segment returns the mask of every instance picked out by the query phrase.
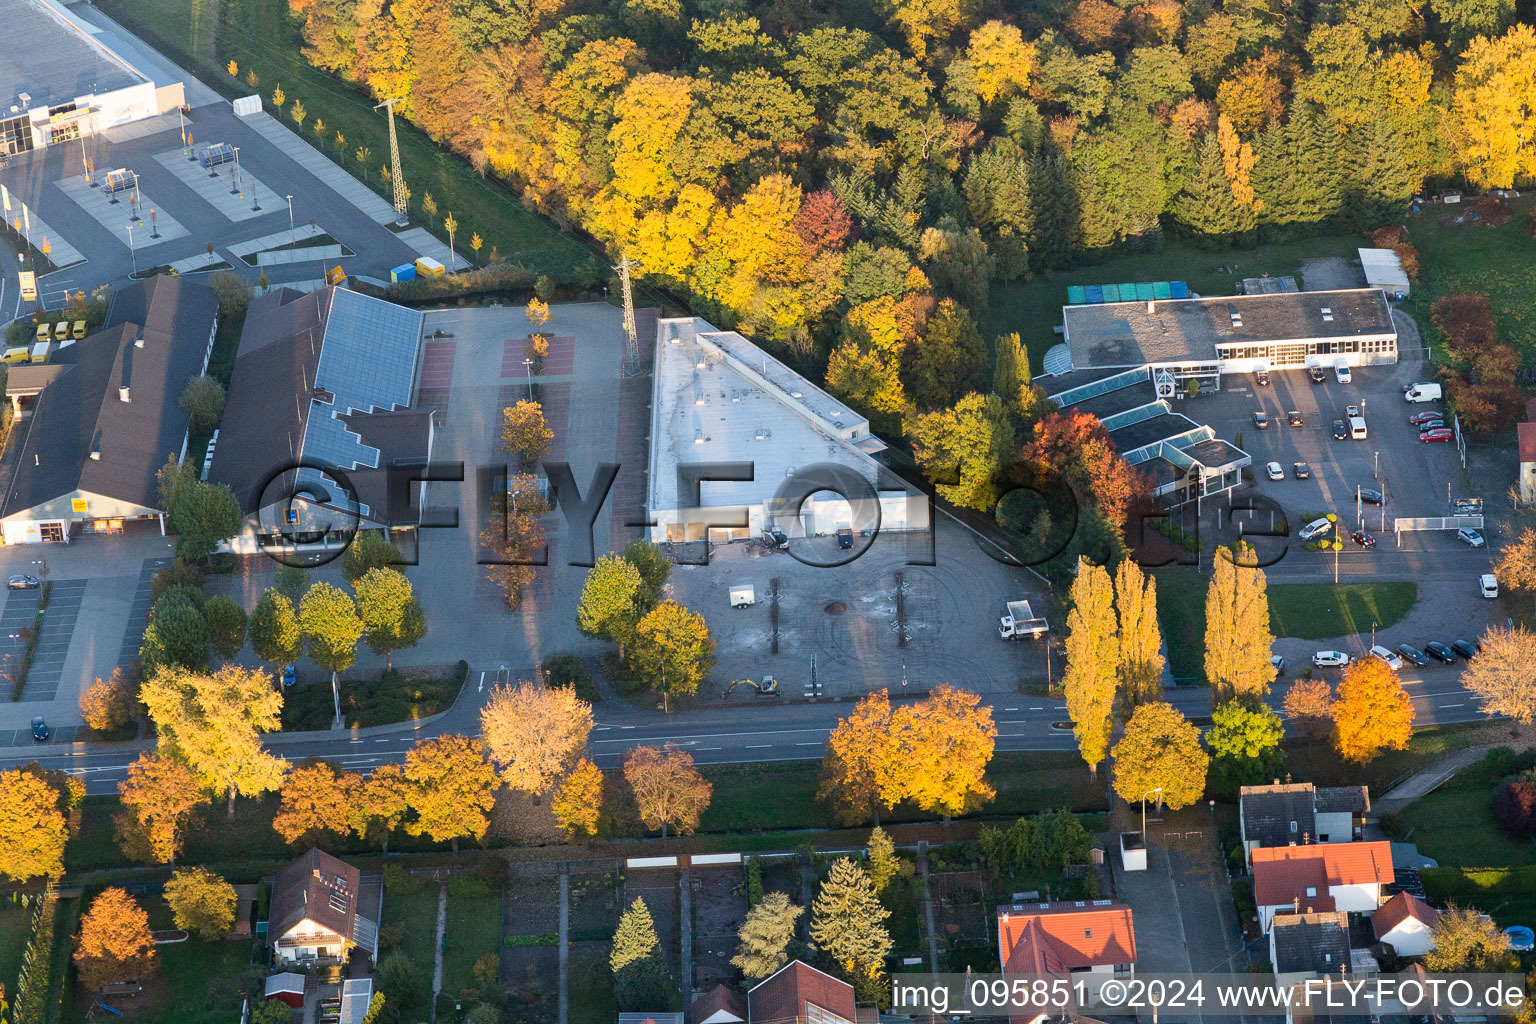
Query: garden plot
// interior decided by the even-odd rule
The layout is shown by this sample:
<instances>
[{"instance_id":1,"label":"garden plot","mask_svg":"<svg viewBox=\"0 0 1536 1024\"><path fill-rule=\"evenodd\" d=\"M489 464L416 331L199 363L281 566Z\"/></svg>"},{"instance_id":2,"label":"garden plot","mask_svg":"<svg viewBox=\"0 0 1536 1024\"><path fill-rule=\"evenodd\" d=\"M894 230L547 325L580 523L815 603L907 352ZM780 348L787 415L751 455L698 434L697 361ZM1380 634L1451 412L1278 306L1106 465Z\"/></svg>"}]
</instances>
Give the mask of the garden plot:
<instances>
[{"instance_id":1,"label":"garden plot","mask_svg":"<svg viewBox=\"0 0 1536 1024\"><path fill-rule=\"evenodd\" d=\"M718 867L693 867L691 871L693 924L693 990L705 990L734 980L735 970L730 963L738 944L737 932L748 910L742 869L737 865Z\"/></svg>"}]
</instances>

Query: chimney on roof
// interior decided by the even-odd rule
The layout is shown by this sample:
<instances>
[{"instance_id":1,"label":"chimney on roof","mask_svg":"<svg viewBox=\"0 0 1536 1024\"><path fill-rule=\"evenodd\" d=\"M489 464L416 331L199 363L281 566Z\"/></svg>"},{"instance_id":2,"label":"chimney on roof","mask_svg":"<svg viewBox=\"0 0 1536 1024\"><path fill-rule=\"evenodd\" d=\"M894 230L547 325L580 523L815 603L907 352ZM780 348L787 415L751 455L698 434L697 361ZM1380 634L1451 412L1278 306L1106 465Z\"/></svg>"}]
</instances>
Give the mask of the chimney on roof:
<instances>
[{"instance_id":1,"label":"chimney on roof","mask_svg":"<svg viewBox=\"0 0 1536 1024\"><path fill-rule=\"evenodd\" d=\"M126 385L119 387L118 391L120 401L124 403L131 403L130 392L130 387Z\"/></svg>"},{"instance_id":2,"label":"chimney on roof","mask_svg":"<svg viewBox=\"0 0 1536 1024\"><path fill-rule=\"evenodd\" d=\"M135 338L134 347L142 349L145 345L145 340L143 337Z\"/></svg>"},{"instance_id":3,"label":"chimney on roof","mask_svg":"<svg viewBox=\"0 0 1536 1024\"><path fill-rule=\"evenodd\" d=\"M1303 832L1302 845L1311 845L1311 840L1310 833Z\"/></svg>"},{"instance_id":4,"label":"chimney on roof","mask_svg":"<svg viewBox=\"0 0 1536 1024\"><path fill-rule=\"evenodd\" d=\"M1278 778L1274 778L1273 780L1272 778L1272 784L1277 786L1281 783L1280 782Z\"/></svg>"}]
</instances>

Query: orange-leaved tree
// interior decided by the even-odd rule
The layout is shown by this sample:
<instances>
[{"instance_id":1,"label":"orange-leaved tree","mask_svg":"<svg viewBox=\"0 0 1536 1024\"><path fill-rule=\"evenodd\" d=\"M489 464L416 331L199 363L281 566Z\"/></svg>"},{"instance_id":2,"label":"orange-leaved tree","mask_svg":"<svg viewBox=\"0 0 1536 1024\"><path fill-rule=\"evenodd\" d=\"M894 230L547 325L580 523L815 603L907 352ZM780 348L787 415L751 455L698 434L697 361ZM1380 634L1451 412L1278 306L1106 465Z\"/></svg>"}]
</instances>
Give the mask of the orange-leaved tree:
<instances>
[{"instance_id":1,"label":"orange-leaved tree","mask_svg":"<svg viewBox=\"0 0 1536 1024\"><path fill-rule=\"evenodd\" d=\"M502 781L512 788L538 797L546 793L569 771L584 750L593 724L591 704L576 695L574 687L547 687L522 680L515 686L495 686L481 713L482 738L492 762L498 767Z\"/></svg>"},{"instance_id":2,"label":"orange-leaved tree","mask_svg":"<svg viewBox=\"0 0 1536 1024\"><path fill-rule=\"evenodd\" d=\"M603 774L592 761L582 758L555 791L551 806L556 819L568 838L578 835L592 835L596 833L602 799Z\"/></svg>"},{"instance_id":3,"label":"orange-leaved tree","mask_svg":"<svg viewBox=\"0 0 1536 1024\"><path fill-rule=\"evenodd\" d=\"M889 798L900 791L899 779L903 762L896 749L891 733L891 710L888 692L880 689L863 697L848 717L841 719L830 735L823 759L818 798L831 804L838 819L845 824L857 824L872 818L878 824L881 810L891 808L899 797Z\"/></svg>"},{"instance_id":4,"label":"orange-leaved tree","mask_svg":"<svg viewBox=\"0 0 1536 1024\"><path fill-rule=\"evenodd\" d=\"M192 771L183 762L145 751L128 768L127 778L117 787L124 809L115 819L120 846L131 859L157 863L174 863L181 847L183 829L188 818L197 807L208 801Z\"/></svg>"},{"instance_id":5,"label":"orange-leaved tree","mask_svg":"<svg viewBox=\"0 0 1536 1024\"><path fill-rule=\"evenodd\" d=\"M665 840L669 826L682 835L694 831L710 801L712 786L696 769L690 754L669 744L664 748L641 746L633 749L623 765L624 775L634 793L642 820L647 829L660 829Z\"/></svg>"},{"instance_id":6,"label":"orange-leaved tree","mask_svg":"<svg viewBox=\"0 0 1536 1024\"><path fill-rule=\"evenodd\" d=\"M899 708L892 716L893 741L905 766L902 795L927 812L941 811L946 827L951 816L990 801L996 792L984 776L993 753L997 732L989 706L983 706L978 695L943 683L925 701Z\"/></svg>"},{"instance_id":7,"label":"orange-leaved tree","mask_svg":"<svg viewBox=\"0 0 1536 1024\"><path fill-rule=\"evenodd\" d=\"M1410 699L1392 668L1379 658L1369 657L1354 662L1346 669L1333 710L1333 744L1344 760L1362 764L1369 762L1386 749L1405 749L1411 735L1415 712Z\"/></svg>"},{"instance_id":8,"label":"orange-leaved tree","mask_svg":"<svg viewBox=\"0 0 1536 1024\"><path fill-rule=\"evenodd\" d=\"M274 829L290 844L313 844L323 832L345 837L360 826L358 802L365 783L361 775L351 772L339 772L328 762L311 759L290 770L281 786L281 803L273 822Z\"/></svg>"},{"instance_id":9,"label":"orange-leaved tree","mask_svg":"<svg viewBox=\"0 0 1536 1024\"><path fill-rule=\"evenodd\" d=\"M102 891L92 902L82 921L74 957L82 984L90 991L98 991L110 983L131 980L144 980L156 967L155 947L146 912L123 888L111 887Z\"/></svg>"},{"instance_id":10,"label":"orange-leaved tree","mask_svg":"<svg viewBox=\"0 0 1536 1024\"><path fill-rule=\"evenodd\" d=\"M451 733L420 742L407 753L404 770L407 787L407 801L412 816L404 824L410 835L427 836L438 842L449 840L456 855L460 838L482 839L489 825L488 813L494 805L497 782L495 772L485 759L480 742Z\"/></svg>"},{"instance_id":11,"label":"orange-leaved tree","mask_svg":"<svg viewBox=\"0 0 1536 1024\"><path fill-rule=\"evenodd\" d=\"M25 770L0 771L0 874L18 882L41 876L58 876L63 874L63 857L67 836L65 814L59 809L59 793L40 777Z\"/></svg>"}]
</instances>

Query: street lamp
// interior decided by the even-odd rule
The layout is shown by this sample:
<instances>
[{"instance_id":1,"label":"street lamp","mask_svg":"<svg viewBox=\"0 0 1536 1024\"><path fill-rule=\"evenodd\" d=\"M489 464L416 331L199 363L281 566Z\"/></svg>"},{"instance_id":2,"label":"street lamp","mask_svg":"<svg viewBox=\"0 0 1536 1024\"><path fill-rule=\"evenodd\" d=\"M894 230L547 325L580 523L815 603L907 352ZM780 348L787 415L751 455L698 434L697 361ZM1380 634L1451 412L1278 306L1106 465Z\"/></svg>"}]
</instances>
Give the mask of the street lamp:
<instances>
[{"instance_id":1,"label":"street lamp","mask_svg":"<svg viewBox=\"0 0 1536 1024\"><path fill-rule=\"evenodd\" d=\"M524 362L527 375L527 382L530 404L533 400L533 395L531 387L531 370L532 358L525 358Z\"/></svg>"},{"instance_id":2,"label":"street lamp","mask_svg":"<svg viewBox=\"0 0 1536 1024\"><path fill-rule=\"evenodd\" d=\"M1373 621L1371 629L1371 646L1374 650L1375 645L1375 636L1378 625L1377 621Z\"/></svg>"},{"instance_id":3,"label":"street lamp","mask_svg":"<svg viewBox=\"0 0 1536 1024\"><path fill-rule=\"evenodd\" d=\"M288 211L290 219L290 242L294 242L294 222L292 204L293 195L285 195L288 206Z\"/></svg>"},{"instance_id":4,"label":"street lamp","mask_svg":"<svg viewBox=\"0 0 1536 1024\"><path fill-rule=\"evenodd\" d=\"M133 263L133 274L135 278L137 277L136 252L133 241L133 225L130 221L126 226L130 245L130 250Z\"/></svg>"},{"instance_id":5,"label":"street lamp","mask_svg":"<svg viewBox=\"0 0 1536 1024\"><path fill-rule=\"evenodd\" d=\"M1141 797L1142 830L1141 831L1142 842L1144 846L1148 845L1146 831L1145 801L1147 796L1156 793L1161 794L1164 788L1160 786L1147 790Z\"/></svg>"}]
</instances>

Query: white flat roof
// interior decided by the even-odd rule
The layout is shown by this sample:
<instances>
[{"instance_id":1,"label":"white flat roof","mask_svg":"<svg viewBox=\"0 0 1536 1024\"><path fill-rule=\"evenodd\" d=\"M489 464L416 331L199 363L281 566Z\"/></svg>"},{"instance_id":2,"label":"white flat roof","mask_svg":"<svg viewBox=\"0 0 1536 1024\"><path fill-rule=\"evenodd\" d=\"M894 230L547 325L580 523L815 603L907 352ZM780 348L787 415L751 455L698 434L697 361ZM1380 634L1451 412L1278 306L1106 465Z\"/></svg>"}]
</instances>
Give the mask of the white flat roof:
<instances>
[{"instance_id":1,"label":"white flat roof","mask_svg":"<svg viewBox=\"0 0 1536 1024\"><path fill-rule=\"evenodd\" d=\"M1409 286L1409 280L1398 256L1393 250L1380 248L1359 248L1358 253L1361 260L1367 284L1373 287L1389 287L1393 289L1406 291Z\"/></svg>"},{"instance_id":2,"label":"white flat roof","mask_svg":"<svg viewBox=\"0 0 1536 1024\"><path fill-rule=\"evenodd\" d=\"M879 466L867 453L885 446L868 432L868 420L735 332L721 332L699 318L660 319L654 367L649 508L662 512L682 508L760 505L798 470L814 463L832 463L854 469L873 482ZM677 472L679 465L746 461L754 466L753 481L702 482L699 503L679 501Z\"/></svg>"}]
</instances>

